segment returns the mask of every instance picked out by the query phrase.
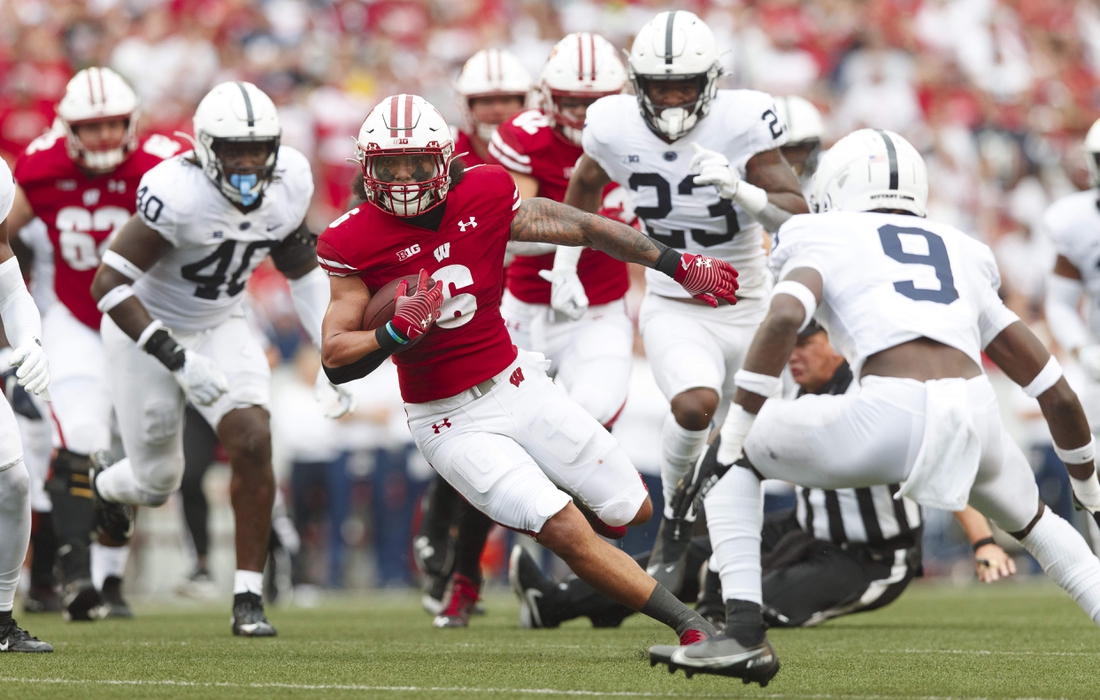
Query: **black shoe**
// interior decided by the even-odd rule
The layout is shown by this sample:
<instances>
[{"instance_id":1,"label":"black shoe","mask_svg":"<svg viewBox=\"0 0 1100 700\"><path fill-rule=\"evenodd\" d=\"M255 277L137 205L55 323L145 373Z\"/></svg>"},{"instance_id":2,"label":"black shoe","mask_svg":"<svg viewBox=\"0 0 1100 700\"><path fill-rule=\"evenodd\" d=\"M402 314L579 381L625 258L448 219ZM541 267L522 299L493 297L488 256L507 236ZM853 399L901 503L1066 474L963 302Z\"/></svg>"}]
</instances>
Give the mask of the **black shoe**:
<instances>
[{"instance_id":1,"label":"black shoe","mask_svg":"<svg viewBox=\"0 0 1100 700\"><path fill-rule=\"evenodd\" d=\"M63 618L68 621L90 621L96 619L96 613L102 602L101 597L90 579L78 579L67 584L64 588L61 600Z\"/></svg>"},{"instance_id":2,"label":"black shoe","mask_svg":"<svg viewBox=\"0 0 1100 700\"><path fill-rule=\"evenodd\" d=\"M542 572L535 561L521 545L514 545L510 556L508 574L509 583L519 602L520 608L519 612L521 628L529 629L538 628L557 628L559 623L546 617L543 606L556 592L556 587Z\"/></svg>"},{"instance_id":3,"label":"black shoe","mask_svg":"<svg viewBox=\"0 0 1100 700\"><path fill-rule=\"evenodd\" d=\"M694 523L683 519L662 518L656 538L656 542L646 569L647 573L674 595L678 594L683 584L685 573L687 555L690 547Z\"/></svg>"},{"instance_id":4,"label":"black shoe","mask_svg":"<svg viewBox=\"0 0 1100 700\"><path fill-rule=\"evenodd\" d=\"M9 623L0 628L0 652L15 652L34 653L53 652L53 646L29 635L26 631L20 628L13 618Z\"/></svg>"},{"instance_id":5,"label":"black shoe","mask_svg":"<svg viewBox=\"0 0 1100 700\"><path fill-rule=\"evenodd\" d=\"M739 678L746 684L757 682L764 688L780 669L778 659L766 636L761 643L750 647L743 646L734 639L721 635L685 646L655 646L650 648L649 653L651 667L661 662L667 664L671 674L682 668L688 678L697 673L718 675Z\"/></svg>"},{"instance_id":6,"label":"black shoe","mask_svg":"<svg viewBox=\"0 0 1100 700\"><path fill-rule=\"evenodd\" d=\"M232 631L235 636L262 637L271 637L276 636L276 631L266 618L261 597L253 593L239 593L234 596Z\"/></svg>"},{"instance_id":7,"label":"black shoe","mask_svg":"<svg viewBox=\"0 0 1100 700\"><path fill-rule=\"evenodd\" d=\"M709 570L705 561L703 565L704 582L696 608L697 612L715 627L719 633L724 629L726 622L726 606L721 594L721 582L718 573Z\"/></svg>"},{"instance_id":8,"label":"black shoe","mask_svg":"<svg viewBox=\"0 0 1100 700\"><path fill-rule=\"evenodd\" d=\"M62 611L61 597L54 586L40 586L32 585L30 592L24 600L23 605L24 612L29 613L57 613Z\"/></svg>"},{"instance_id":9,"label":"black shoe","mask_svg":"<svg viewBox=\"0 0 1100 700\"><path fill-rule=\"evenodd\" d=\"M123 598L121 592L121 578L109 575L104 581L100 594L102 601L99 612L99 618L116 618L129 619L134 617L133 613L127 602Z\"/></svg>"},{"instance_id":10,"label":"black shoe","mask_svg":"<svg viewBox=\"0 0 1100 700\"><path fill-rule=\"evenodd\" d=\"M95 526L98 533L107 537L116 545L124 545L129 543L133 533L135 512L133 505L110 502L103 499L95 485L96 477L113 463L109 454L105 451L100 451L91 455L91 472L90 479L95 507Z\"/></svg>"},{"instance_id":11,"label":"black shoe","mask_svg":"<svg viewBox=\"0 0 1100 700\"><path fill-rule=\"evenodd\" d=\"M437 615L443 610L446 591L454 563L454 542L448 535L436 541L427 535L420 535L413 541L413 550L414 560L418 569L424 576L422 590L423 590L422 605L430 614Z\"/></svg>"}]
</instances>

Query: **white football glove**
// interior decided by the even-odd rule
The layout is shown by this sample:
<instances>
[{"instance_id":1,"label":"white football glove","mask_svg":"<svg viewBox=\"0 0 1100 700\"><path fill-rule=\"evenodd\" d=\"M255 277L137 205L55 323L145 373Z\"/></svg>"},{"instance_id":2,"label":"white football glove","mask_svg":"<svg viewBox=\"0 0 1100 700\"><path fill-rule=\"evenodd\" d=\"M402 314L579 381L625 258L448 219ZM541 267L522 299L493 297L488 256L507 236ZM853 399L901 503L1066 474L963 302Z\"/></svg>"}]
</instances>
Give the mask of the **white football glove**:
<instances>
[{"instance_id":1,"label":"white football glove","mask_svg":"<svg viewBox=\"0 0 1100 700\"><path fill-rule=\"evenodd\" d=\"M48 366L48 360L39 340L36 338L15 349L9 360L9 366L18 368L15 375L18 383L31 393L40 396L47 393L50 380Z\"/></svg>"},{"instance_id":2,"label":"white football glove","mask_svg":"<svg viewBox=\"0 0 1100 700\"><path fill-rule=\"evenodd\" d=\"M228 381L223 372L211 358L190 350L184 350L185 364L173 373L176 380L183 389L191 402L203 406L212 405L220 396L228 391Z\"/></svg>"},{"instance_id":3,"label":"white football glove","mask_svg":"<svg viewBox=\"0 0 1100 700\"><path fill-rule=\"evenodd\" d=\"M727 157L721 153L704 148L696 142L692 142L692 146L695 152L689 167L692 172L697 170L701 173L693 179L693 183L700 186L715 185L721 198L728 199L735 199L739 186L742 180L737 170L731 167Z\"/></svg>"},{"instance_id":4,"label":"white football glove","mask_svg":"<svg viewBox=\"0 0 1100 700\"><path fill-rule=\"evenodd\" d=\"M539 277L551 283L551 307L559 314L570 320L576 321L583 317L589 306L589 301L585 292L584 287L575 271L549 270L539 270Z\"/></svg>"},{"instance_id":5,"label":"white football glove","mask_svg":"<svg viewBox=\"0 0 1100 700\"><path fill-rule=\"evenodd\" d=\"M318 374L315 384L314 393L315 398L324 410L326 418L337 419L355 411L357 407L357 397L346 386L331 384L322 368Z\"/></svg>"},{"instance_id":6,"label":"white football glove","mask_svg":"<svg viewBox=\"0 0 1100 700\"><path fill-rule=\"evenodd\" d=\"M1100 344L1088 344L1079 348L1077 355L1078 360L1080 364L1093 380L1100 381Z\"/></svg>"}]
</instances>

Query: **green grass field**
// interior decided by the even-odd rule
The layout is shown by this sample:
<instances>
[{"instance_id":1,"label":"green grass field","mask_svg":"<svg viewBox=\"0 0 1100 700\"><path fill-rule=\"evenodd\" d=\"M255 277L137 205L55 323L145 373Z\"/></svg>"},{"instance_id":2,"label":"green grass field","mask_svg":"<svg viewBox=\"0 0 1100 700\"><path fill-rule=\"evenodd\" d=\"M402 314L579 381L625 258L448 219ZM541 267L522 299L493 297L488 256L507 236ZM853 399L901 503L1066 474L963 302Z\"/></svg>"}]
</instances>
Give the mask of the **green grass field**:
<instances>
[{"instance_id":1,"label":"green grass field","mask_svg":"<svg viewBox=\"0 0 1100 700\"><path fill-rule=\"evenodd\" d=\"M637 615L617 630L593 630L585 619L554 630L518 630L515 600L504 591L487 596L488 613L466 630L434 630L412 593L330 600L318 609L276 609L269 614L281 636L271 641L231 637L228 607L136 606L139 619L68 625L56 617L22 615L19 622L57 647L54 655L0 655L0 684L19 700L35 698L331 698L625 697L914 698L1100 698L1100 632L1062 591L1046 583L961 588L915 585L894 604L881 611L841 619L812 630L775 630L771 636L784 668L765 690L719 677L670 675L662 667L650 668L644 652L650 644L674 642L671 632Z\"/></svg>"}]
</instances>

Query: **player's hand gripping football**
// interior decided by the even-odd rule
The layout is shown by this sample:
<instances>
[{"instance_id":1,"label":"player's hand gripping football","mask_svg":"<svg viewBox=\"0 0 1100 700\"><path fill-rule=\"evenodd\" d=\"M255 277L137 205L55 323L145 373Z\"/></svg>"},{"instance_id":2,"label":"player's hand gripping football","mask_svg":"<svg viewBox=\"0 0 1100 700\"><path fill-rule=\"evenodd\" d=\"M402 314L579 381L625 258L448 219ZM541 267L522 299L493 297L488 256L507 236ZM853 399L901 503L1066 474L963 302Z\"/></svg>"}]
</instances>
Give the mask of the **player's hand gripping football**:
<instances>
[{"instance_id":1,"label":"player's hand gripping football","mask_svg":"<svg viewBox=\"0 0 1100 700\"><path fill-rule=\"evenodd\" d=\"M443 286L441 280L433 286L429 286L430 278L426 270L420 270L416 288L412 295L406 296L408 289L408 283L402 279L395 291L395 312L390 326L411 343L426 333L438 318L443 301Z\"/></svg>"},{"instance_id":2,"label":"player's hand gripping football","mask_svg":"<svg viewBox=\"0 0 1100 700\"><path fill-rule=\"evenodd\" d=\"M206 406L213 404L220 396L228 391L228 380L222 371L212 359L191 350L184 350L185 361L182 367L172 373L191 401L199 405Z\"/></svg>"},{"instance_id":3,"label":"player's hand gripping football","mask_svg":"<svg viewBox=\"0 0 1100 700\"><path fill-rule=\"evenodd\" d=\"M15 375L18 384L24 387L28 392L41 396L47 392L50 379L49 374L47 357L38 338L34 339L15 349L9 360L9 366L18 368Z\"/></svg>"},{"instance_id":4,"label":"player's hand gripping football","mask_svg":"<svg viewBox=\"0 0 1100 700\"><path fill-rule=\"evenodd\" d=\"M728 262L711 257L683 252L674 279L695 298L703 301L714 308L718 306L717 299L721 299L731 304L736 304L737 300L735 294L739 286L737 281L738 273Z\"/></svg>"},{"instance_id":5,"label":"player's hand gripping football","mask_svg":"<svg viewBox=\"0 0 1100 700\"><path fill-rule=\"evenodd\" d=\"M704 148L695 142L691 142L695 153L689 166L692 172L698 171L700 174L693 179L693 183L699 186L714 185L723 199L734 199L737 193L741 178L737 170L731 167L727 157L721 153Z\"/></svg>"},{"instance_id":6,"label":"player's hand gripping football","mask_svg":"<svg viewBox=\"0 0 1100 700\"><path fill-rule=\"evenodd\" d=\"M551 283L551 306L554 311L570 320L579 320L585 313L589 305L589 301L582 284L575 270L571 271L563 270L541 270L538 274L543 279Z\"/></svg>"},{"instance_id":7,"label":"player's hand gripping football","mask_svg":"<svg viewBox=\"0 0 1100 700\"><path fill-rule=\"evenodd\" d=\"M357 407L357 398L346 386L333 384L322 369L318 373L314 389L314 397L321 405L324 410L326 418L337 419L355 411Z\"/></svg>"}]
</instances>

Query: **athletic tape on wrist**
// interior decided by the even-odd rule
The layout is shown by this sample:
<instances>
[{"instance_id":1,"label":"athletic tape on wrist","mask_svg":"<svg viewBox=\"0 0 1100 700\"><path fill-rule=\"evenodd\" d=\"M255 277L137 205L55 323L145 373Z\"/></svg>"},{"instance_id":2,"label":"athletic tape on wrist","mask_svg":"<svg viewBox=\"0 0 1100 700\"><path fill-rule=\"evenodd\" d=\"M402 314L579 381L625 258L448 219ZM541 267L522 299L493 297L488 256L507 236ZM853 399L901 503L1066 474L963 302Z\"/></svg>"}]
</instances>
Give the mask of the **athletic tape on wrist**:
<instances>
[{"instance_id":1,"label":"athletic tape on wrist","mask_svg":"<svg viewBox=\"0 0 1100 700\"><path fill-rule=\"evenodd\" d=\"M804 308L806 315L802 323L799 328L799 333L803 330L812 322L817 306L817 301L815 296L811 290L802 283L792 280L784 280L775 285L772 292L773 297L779 294L786 294L792 296L798 300Z\"/></svg>"},{"instance_id":2,"label":"athletic tape on wrist","mask_svg":"<svg viewBox=\"0 0 1100 700\"><path fill-rule=\"evenodd\" d=\"M134 292L129 284L122 284L113 288L102 297L97 304L97 308L100 312L105 314L110 312L114 308L127 299L134 296Z\"/></svg>"},{"instance_id":3,"label":"athletic tape on wrist","mask_svg":"<svg viewBox=\"0 0 1100 700\"><path fill-rule=\"evenodd\" d=\"M767 191L741 179L738 184L733 200L747 212L751 215L755 216L759 214L769 203Z\"/></svg>"},{"instance_id":4,"label":"athletic tape on wrist","mask_svg":"<svg viewBox=\"0 0 1100 700\"><path fill-rule=\"evenodd\" d=\"M780 390L783 381L778 377L758 373L750 372L742 369L735 372L734 379L735 386L755 394L768 398L776 395Z\"/></svg>"},{"instance_id":5,"label":"athletic tape on wrist","mask_svg":"<svg viewBox=\"0 0 1100 700\"><path fill-rule=\"evenodd\" d=\"M101 258L101 262L116 271L125 276L132 281L136 281L144 275L144 272L136 265L116 252L108 249Z\"/></svg>"},{"instance_id":6,"label":"athletic tape on wrist","mask_svg":"<svg viewBox=\"0 0 1100 700\"><path fill-rule=\"evenodd\" d=\"M1037 398L1042 394L1053 386L1062 377L1063 373L1062 367L1055 357L1051 356L1048 362L1035 378L1023 389L1025 394L1032 398Z\"/></svg>"},{"instance_id":7,"label":"athletic tape on wrist","mask_svg":"<svg viewBox=\"0 0 1100 700\"><path fill-rule=\"evenodd\" d=\"M1069 465L1075 465L1084 464L1094 460L1095 456L1095 440L1090 437L1090 441L1085 445L1081 447L1072 449L1065 449L1060 447L1055 443L1052 445L1056 454L1063 463Z\"/></svg>"},{"instance_id":8,"label":"athletic tape on wrist","mask_svg":"<svg viewBox=\"0 0 1100 700\"><path fill-rule=\"evenodd\" d=\"M1070 477L1071 485L1074 494L1079 502L1087 509L1091 512L1095 512L1100 509L1100 483L1095 472L1088 479L1080 480Z\"/></svg>"},{"instance_id":9,"label":"athletic tape on wrist","mask_svg":"<svg viewBox=\"0 0 1100 700\"><path fill-rule=\"evenodd\" d=\"M159 329L164 328L164 324L159 320L153 320L142 332L136 342L140 348L144 349L150 337Z\"/></svg>"}]
</instances>

